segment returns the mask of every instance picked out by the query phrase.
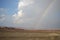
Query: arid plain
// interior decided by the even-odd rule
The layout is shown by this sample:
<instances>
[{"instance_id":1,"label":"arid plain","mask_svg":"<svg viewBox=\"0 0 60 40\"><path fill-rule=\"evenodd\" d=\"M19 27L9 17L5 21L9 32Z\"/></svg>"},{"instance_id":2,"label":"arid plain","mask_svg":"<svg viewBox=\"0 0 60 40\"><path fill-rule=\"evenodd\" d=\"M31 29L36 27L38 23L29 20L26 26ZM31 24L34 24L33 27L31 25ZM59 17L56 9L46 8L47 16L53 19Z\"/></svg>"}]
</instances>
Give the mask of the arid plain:
<instances>
[{"instance_id":1,"label":"arid plain","mask_svg":"<svg viewBox=\"0 0 60 40\"><path fill-rule=\"evenodd\" d=\"M0 26L0 40L60 40L60 30L27 30L14 28L6 28L8 27L1 28Z\"/></svg>"}]
</instances>

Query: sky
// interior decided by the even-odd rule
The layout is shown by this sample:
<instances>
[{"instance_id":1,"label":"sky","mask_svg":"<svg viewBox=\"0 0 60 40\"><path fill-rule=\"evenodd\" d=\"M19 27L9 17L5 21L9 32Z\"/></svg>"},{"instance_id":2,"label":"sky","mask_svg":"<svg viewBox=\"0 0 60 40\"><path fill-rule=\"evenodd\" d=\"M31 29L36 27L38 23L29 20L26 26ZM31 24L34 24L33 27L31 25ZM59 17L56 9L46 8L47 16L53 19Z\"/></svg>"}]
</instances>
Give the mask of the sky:
<instances>
[{"instance_id":1,"label":"sky","mask_svg":"<svg viewBox=\"0 0 60 40\"><path fill-rule=\"evenodd\" d=\"M5 26L10 27L19 28L31 30L35 30L46 29L60 29L60 0L0 0L0 26Z\"/></svg>"}]
</instances>

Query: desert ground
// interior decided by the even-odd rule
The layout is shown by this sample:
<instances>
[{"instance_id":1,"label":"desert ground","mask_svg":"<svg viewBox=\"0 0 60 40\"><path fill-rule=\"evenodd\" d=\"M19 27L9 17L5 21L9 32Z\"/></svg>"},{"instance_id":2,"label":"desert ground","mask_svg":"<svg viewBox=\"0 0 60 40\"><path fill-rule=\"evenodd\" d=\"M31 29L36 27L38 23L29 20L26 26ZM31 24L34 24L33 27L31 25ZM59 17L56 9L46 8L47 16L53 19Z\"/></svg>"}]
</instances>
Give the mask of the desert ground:
<instances>
[{"instance_id":1,"label":"desert ground","mask_svg":"<svg viewBox=\"0 0 60 40\"><path fill-rule=\"evenodd\" d=\"M24 30L16 29L12 29L0 28L0 40L60 40L60 30L55 31L57 30Z\"/></svg>"}]
</instances>

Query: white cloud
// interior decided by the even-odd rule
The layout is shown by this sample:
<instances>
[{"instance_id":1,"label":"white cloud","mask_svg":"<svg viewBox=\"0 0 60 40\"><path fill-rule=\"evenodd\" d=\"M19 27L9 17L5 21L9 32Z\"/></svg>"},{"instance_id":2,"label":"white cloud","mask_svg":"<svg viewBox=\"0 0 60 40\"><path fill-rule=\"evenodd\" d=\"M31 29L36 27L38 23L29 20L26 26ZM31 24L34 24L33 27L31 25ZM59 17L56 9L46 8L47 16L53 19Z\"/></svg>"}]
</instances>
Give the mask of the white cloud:
<instances>
[{"instance_id":1,"label":"white cloud","mask_svg":"<svg viewBox=\"0 0 60 40\"><path fill-rule=\"evenodd\" d=\"M23 16L23 11L21 10L19 11L18 12L18 16L21 17Z\"/></svg>"},{"instance_id":2,"label":"white cloud","mask_svg":"<svg viewBox=\"0 0 60 40\"><path fill-rule=\"evenodd\" d=\"M33 0L20 0L20 2L18 4L18 9L21 9L19 8L24 7L34 3Z\"/></svg>"},{"instance_id":3,"label":"white cloud","mask_svg":"<svg viewBox=\"0 0 60 40\"><path fill-rule=\"evenodd\" d=\"M18 12L13 15L13 19L14 19L13 23L22 23L23 21L23 19L21 19L24 15L23 9L21 8L25 8L24 7L29 5L33 3L33 0L20 0L18 4Z\"/></svg>"},{"instance_id":4,"label":"white cloud","mask_svg":"<svg viewBox=\"0 0 60 40\"><path fill-rule=\"evenodd\" d=\"M6 18L7 10L9 9L4 8L0 8L0 22L3 22Z\"/></svg>"},{"instance_id":5,"label":"white cloud","mask_svg":"<svg viewBox=\"0 0 60 40\"><path fill-rule=\"evenodd\" d=\"M0 15L0 22L4 21L5 19L5 15Z\"/></svg>"},{"instance_id":6,"label":"white cloud","mask_svg":"<svg viewBox=\"0 0 60 40\"><path fill-rule=\"evenodd\" d=\"M0 8L0 11L6 10L4 8Z\"/></svg>"},{"instance_id":7,"label":"white cloud","mask_svg":"<svg viewBox=\"0 0 60 40\"><path fill-rule=\"evenodd\" d=\"M22 19L19 19L12 22L15 24L20 24L24 22Z\"/></svg>"},{"instance_id":8,"label":"white cloud","mask_svg":"<svg viewBox=\"0 0 60 40\"><path fill-rule=\"evenodd\" d=\"M18 12L18 13L13 15L14 23L21 23L22 21L21 17L23 17L23 11L21 10L19 11Z\"/></svg>"},{"instance_id":9,"label":"white cloud","mask_svg":"<svg viewBox=\"0 0 60 40\"><path fill-rule=\"evenodd\" d=\"M19 26L20 27L21 26L21 28L25 28L25 29L47 29L47 28L52 28L52 27L54 28L56 25L60 25L58 24L59 21L57 20L54 21L54 18L55 16L54 15L56 15L54 10L54 13L53 12L54 9L57 9L57 6L56 6L57 4L56 5L54 4L55 3L55 0L45 0L45 1L44 0L20 0L18 4L18 12L13 15L13 23L15 23L17 27ZM49 14L51 14L50 16ZM55 5L55 8L54 5ZM54 14L54 15L51 15ZM52 3L50 4L50 3ZM53 16L51 17L51 16ZM20 24L18 25L18 24ZM57 24L55 25L55 24ZM34 2L33 1L34 1ZM53 2L54 1L54 2ZM53 7L53 8L52 7ZM52 10L53 9L53 10ZM53 17L54 16L54 17ZM52 18L53 18L53 19ZM57 18L56 18L57 19Z\"/></svg>"},{"instance_id":10,"label":"white cloud","mask_svg":"<svg viewBox=\"0 0 60 40\"><path fill-rule=\"evenodd\" d=\"M17 17L18 18L23 16L23 11L21 10L19 11L17 12L19 13L14 14L13 17Z\"/></svg>"}]
</instances>

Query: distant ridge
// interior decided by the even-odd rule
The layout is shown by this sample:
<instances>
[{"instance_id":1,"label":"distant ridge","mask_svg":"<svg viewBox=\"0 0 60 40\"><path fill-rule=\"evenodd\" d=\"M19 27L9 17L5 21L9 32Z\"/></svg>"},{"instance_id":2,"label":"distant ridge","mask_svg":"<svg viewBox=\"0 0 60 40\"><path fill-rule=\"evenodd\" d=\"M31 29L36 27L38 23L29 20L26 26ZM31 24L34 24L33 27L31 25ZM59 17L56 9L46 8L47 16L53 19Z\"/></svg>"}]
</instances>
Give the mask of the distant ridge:
<instances>
[{"instance_id":1,"label":"distant ridge","mask_svg":"<svg viewBox=\"0 0 60 40\"><path fill-rule=\"evenodd\" d=\"M1 27L0 25L0 31L6 31L17 32L15 31L24 32L38 32L36 33L41 32L60 32L60 30L27 30L21 29L10 27Z\"/></svg>"},{"instance_id":2,"label":"distant ridge","mask_svg":"<svg viewBox=\"0 0 60 40\"><path fill-rule=\"evenodd\" d=\"M25 29L21 29L10 27L1 27L0 25L0 31L23 31Z\"/></svg>"}]
</instances>

